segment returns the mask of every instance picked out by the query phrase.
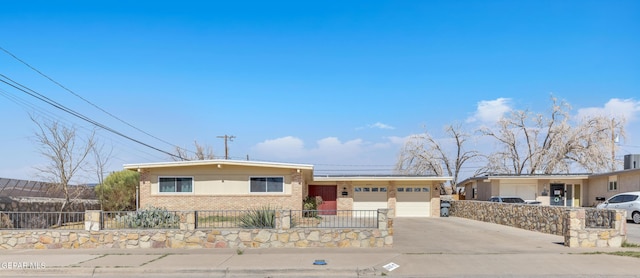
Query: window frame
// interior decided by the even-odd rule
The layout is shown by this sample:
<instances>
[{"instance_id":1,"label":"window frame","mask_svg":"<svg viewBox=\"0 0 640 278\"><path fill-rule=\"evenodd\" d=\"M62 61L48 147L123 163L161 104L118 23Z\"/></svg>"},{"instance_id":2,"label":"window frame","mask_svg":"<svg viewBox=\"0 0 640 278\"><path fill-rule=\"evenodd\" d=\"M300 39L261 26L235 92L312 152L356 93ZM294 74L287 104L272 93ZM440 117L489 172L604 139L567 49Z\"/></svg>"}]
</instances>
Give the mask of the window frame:
<instances>
[{"instance_id":1,"label":"window frame","mask_svg":"<svg viewBox=\"0 0 640 278\"><path fill-rule=\"evenodd\" d=\"M285 194L286 190L285 185L285 177L283 176L250 176L248 180L248 187L249 194ZM278 178L282 179L282 191L269 191L268 180L265 185L265 191L252 191L252 180L255 179L260 179L258 178L263 178L267 179L272 178Z\"/></svg>"},{"instance_id":2,"label":"window frame","mask_svg":"<svg viewBox=\"0 0 640 278\"><path fill-rule=\"evenodd\" d=\"M192 176L158 176L157 180L158 182L158 194L193 194L195 191L195 178ZM190 187L191 191L187 191L181 192L183 191L177 191L177 179L190 179L191 181L191 185ZM174 191L161 191L161 179L174 179Z\"/></svg>"},{"instance_id":3,"label":"window frame","mask_svg":"<svg viewBox=\"0 0 640 278\"><path fill-rule=\"evenodd\" d=\"M618 191L618 185L617 180L618 182L617 176L609 176L607 186L607 191Z\"/></svg>"}]
</instances>

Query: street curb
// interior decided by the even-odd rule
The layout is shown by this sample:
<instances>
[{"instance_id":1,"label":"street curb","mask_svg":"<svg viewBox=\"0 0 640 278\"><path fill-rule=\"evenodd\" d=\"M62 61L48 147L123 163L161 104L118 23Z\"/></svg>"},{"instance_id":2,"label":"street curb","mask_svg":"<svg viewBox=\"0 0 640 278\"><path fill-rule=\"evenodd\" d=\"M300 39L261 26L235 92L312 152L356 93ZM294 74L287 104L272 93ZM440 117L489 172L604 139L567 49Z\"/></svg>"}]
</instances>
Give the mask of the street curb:
<instances>
[{"instance_id":1,"label":"street curb","mask_svg":"<svg viewBox=\"0 0 640 278\"><path fill-rule=\"evenodd\" d=\"M61 267L55 268L32 270L12 270L0 271L0 276L8 275L14 277L57 277L61 276L70 277L110 277L114 276L125 277L147 277L152 274L155 277L174 277L178 276L199 277L267 277L356 277L380 276L383 271L373 267L360 269L346 268L321 268L315 269L311 268L269 269L230 269L208 268L164 268L148 269L132 267L123 267L119 268L107 267L97 267L93 268L79 267Z\"/></svg>"}]
</instances>

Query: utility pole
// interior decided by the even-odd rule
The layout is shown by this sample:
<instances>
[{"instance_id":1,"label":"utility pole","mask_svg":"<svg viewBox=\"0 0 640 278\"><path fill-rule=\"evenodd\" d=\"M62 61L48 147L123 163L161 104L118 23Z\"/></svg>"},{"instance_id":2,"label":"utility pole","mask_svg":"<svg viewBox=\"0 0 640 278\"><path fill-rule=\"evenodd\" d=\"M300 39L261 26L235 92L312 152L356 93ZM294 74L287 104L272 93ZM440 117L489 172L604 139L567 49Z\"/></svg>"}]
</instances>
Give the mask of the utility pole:
<instances>
[{"instance_id":1,"label":"utility pole","mask_svg":"<svg viewBox=\"0 0 640 278\"><path fill-rule=\"evenodd\" d=\"M217 136L217 138L222 138L224 139L225 149L225 159L227 160L229 159L228 146L228 141L232 142L234 138L236 138L235 136L231 135L232 136L228 135L224 134L226 135L221 136Z\"/></svg>"},{"instance_id":2,"label":"utility pole","mask_svg":"<svg viewBox=\"0 0 640 278\"><path fill-rule=\"evenodd\" d=\"M616 144L619 143L619 139L616 135L615 126L616 128L615 122L615 118L612 118L611 121L611 170L612 172L616 170L615 155Z\"/></svg>"}]
</instances>

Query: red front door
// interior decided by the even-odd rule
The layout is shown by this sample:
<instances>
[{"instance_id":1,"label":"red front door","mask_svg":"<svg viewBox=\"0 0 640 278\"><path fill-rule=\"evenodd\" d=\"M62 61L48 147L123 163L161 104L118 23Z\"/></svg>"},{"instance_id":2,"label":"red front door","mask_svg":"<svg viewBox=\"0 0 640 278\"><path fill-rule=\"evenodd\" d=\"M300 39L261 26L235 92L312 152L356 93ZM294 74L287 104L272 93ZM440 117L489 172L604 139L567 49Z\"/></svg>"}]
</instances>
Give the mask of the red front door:
<instances>
[{"instance_id":1,"label":"red front door","mask_svg":"<svg viewBox=\"0 0 640 278\"><path fill-rule=\"evenodd\" d=\"M324 215L335 215L337 208L337 186L333 185L309 185L309 196L315 197L319 195L322 199L322 203L318 205L318 210L320 210L319 214Z\"/></svg>"}]
</instances>

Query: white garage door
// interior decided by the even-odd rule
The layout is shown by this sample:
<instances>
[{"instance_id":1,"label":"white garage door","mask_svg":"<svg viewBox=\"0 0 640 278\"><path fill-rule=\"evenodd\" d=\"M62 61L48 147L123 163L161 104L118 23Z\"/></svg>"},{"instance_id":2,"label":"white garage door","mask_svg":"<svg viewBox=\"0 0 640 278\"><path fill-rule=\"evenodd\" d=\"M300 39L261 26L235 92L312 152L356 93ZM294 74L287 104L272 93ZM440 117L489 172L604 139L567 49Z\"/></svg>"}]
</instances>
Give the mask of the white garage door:
<instances>
[{"instance_id":1,"label":"white garage door","mask_svg":"<svg viewBox=\"0 0 640 278\"><path fill-rule=\"evenodd\" d=\"M353 210L368 210L387 209L387 188L385 187L360 186L354 187L354 199Z\"/></svg>"},{"instance_id":2,"label":"white garage door","mask_svg":"<svg viewBox=\"0 0 640 278\"><path fill-rule=\"evenodd\" d=\"M431 208L430 203L431 195L429 187L413 186L401 186L397 188L396 209L396 217L427 217L431 216Z\"/></svg>"},{"instance_id":3,"label":"white garage door","mask_svg":"<svg viewBox=\"0 0 640 278\"><path fill-rule=\"evenodd\" d=\"M536 198L537 186L536 182L533 182L524 180L504 180L500 182L500 196L516 196L520 197L525 200L535 200Z\"/></svg>"}]
</instances>

